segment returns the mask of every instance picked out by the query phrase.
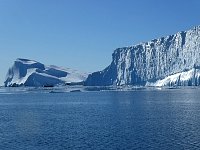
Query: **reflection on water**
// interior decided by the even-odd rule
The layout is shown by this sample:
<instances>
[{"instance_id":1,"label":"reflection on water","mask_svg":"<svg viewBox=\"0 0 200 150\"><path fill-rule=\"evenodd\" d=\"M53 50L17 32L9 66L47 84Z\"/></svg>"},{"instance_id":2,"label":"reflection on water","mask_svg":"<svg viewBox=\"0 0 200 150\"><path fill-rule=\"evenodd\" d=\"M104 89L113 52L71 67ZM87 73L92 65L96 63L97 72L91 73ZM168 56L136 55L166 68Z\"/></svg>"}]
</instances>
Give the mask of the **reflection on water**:
<instances>
[{"instance_id":1,"label":"reflection on water","mask_svg":"<svg viewBox=\"0 0 200 150\"><path fill-rule=\"evenodd\" d=\"M1 90L0 99L0 149L23 149L36 150L40 149L44 150L65 149L150 149L200 149L199 141L200 137L200 89L184 88L186 89L180 89L148 90L150 89L122 92L118 91L98 92L57 93L39 92L10 92L13 94L6 94L6 91Z\"/></svg>"}]
</instances>

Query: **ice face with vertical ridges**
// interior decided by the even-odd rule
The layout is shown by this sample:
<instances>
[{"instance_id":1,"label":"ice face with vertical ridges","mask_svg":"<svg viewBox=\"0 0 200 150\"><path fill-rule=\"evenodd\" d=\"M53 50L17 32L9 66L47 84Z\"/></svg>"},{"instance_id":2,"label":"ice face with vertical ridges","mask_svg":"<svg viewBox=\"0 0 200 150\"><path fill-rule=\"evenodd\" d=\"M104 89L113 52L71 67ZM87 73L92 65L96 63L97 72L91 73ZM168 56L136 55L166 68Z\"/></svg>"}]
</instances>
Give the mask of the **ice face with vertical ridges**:
<instances>
[{"instance_id":1,"label":"ice face with vertical ridges","mask_svg":"<svg viewBox=\"0 0 200 150\"><path fill-rule=\"evenodd\" d=\"M137 45L126 47L116 49L112 55L112 62L107 68L102 71L96 72L89 75L84 85L100 86L111 85L158 85L157 82L163 80L166 82L159 85L170 85L171 80L164 80L166 78L178 74L182 74L181 76L177 75L179 77L177 81L179 85L190 85L191 81L196 81L191 85L199 85L199 75L198 75L200 67L200 26L197 26L190 30L179 32L176 34L161 38L152 40L148 42L144 42ZM187 76L188 80L184 80L184 74L189 71L194 72Z\"/></svg>"}]
</instances>

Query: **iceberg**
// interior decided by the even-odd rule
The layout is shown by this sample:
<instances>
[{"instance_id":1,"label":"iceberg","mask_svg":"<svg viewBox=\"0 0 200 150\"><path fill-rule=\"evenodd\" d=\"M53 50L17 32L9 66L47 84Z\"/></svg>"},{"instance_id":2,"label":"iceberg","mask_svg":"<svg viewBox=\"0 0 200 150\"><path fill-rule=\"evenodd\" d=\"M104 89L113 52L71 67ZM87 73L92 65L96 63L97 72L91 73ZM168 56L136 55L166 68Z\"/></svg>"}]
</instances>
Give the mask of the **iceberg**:
<instances>
[{"instance_id":1,"label":"iceberg","mask_svg":"<svg viewBox=\"0 0 200 150\"><path fill-rule=\"evenodd\" d=\"M187 31L178 32L177 34L171 35L135 45L121 48L117 48L112 55L112 61L110 65L103 70L95 72L89 75L86 81L85 80L85 85L90 86L106 86L115 85L119 86L123 85L144 86L155 86L178 85L182 86L195 85L200 85L199 75L200 69L200 26L197 26Z\"/></svg>"},{"instance_id":2,"label":"iceberg","mask_svg":"<svg viewBox=\"0 0 200 150\"><path fill-rule=\"evenodd\" d=\"M76 70L54 66L53 65L47 66L39 62L33 60L25 59L18 58L14 63L13 65L8 71L5 82L4 81L5 86L13 87L14 86L35 86L39 87L43 86L44 87L69 84L82 84L85 79L86 81L86 79L88 75L87 73L82 73Z\"/></svg>"}]
</instances>

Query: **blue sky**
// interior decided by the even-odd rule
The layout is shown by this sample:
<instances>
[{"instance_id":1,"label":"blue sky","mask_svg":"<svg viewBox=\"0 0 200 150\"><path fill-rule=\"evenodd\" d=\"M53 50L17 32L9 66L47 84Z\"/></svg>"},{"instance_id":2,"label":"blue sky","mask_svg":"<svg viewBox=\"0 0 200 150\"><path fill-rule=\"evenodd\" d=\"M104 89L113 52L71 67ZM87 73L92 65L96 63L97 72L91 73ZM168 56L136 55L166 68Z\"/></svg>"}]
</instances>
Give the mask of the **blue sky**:
<instances>
[{"instance_id":1,"label":"blue sky","mask_svg":"<svg viewBox=\"0 0 200 150\"><path fill-rule=\"evenodd\" d=\"M136 44L139 42L146 41L163 36L176 33L176 32L189 29L196 25L200 25L200 0L111 0L0 0L0 84L2 84L8 69L16 58L27 58L39 61L45 64L52 64L77 69L83 71L91 72L104 69L111 61L111 54L116 48Z\"/></svg>"}]
</instances>

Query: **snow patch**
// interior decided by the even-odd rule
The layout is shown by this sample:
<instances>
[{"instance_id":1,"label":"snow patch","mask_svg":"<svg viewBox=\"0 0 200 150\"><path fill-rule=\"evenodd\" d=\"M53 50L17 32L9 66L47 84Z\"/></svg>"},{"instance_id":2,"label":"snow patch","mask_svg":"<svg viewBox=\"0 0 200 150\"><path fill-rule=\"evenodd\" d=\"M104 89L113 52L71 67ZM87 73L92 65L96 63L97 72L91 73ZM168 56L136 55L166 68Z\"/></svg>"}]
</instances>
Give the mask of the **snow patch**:
<instances>
[{"instance_id":1,"label":"snow patch","mask_svg":"<svg viewBox=\"0 0 200 150\"><path fill-rule=\"evenodd\" d=\"M194 69L194 68L188 71L183 72L174 74L175 75L171 75L161 80L157 80L156 82L148 82L147 81L146 86L154 86L158 87L165 86L189 86L187 85L192 86L199 86L200 82L200 70L198 69Z\"/></svg>"}]
</instances>

